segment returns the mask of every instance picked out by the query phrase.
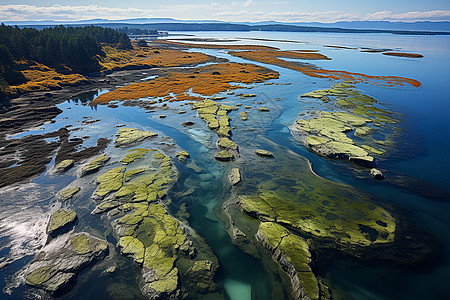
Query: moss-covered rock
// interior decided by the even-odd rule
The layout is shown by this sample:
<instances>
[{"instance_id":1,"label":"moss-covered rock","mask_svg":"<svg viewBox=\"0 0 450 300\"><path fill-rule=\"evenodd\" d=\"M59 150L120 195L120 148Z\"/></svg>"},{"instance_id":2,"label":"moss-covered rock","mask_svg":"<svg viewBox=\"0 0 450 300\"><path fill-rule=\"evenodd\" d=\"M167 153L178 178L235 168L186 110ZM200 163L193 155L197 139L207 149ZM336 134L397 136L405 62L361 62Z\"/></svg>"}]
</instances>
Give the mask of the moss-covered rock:
<instances>
[{"instance_id":1,"label":"moss-covered rock","mask_svg":"<svg viewBox=\"0 0 450 300\"><path fill-rule=\"evenodd\" d=\"M273 153L267 150L260 149L256 149L255 151L255 155L256 154L259 156L271 158L274 156Z\"/></svg>"},{"instance_id":2,"label":"moss-covered rock","mask_svg":"<svg viewBox=\"0 0 450 300\"><path fill-rule=\"evenodd\" d=\"M184 162L186 159L190 157L189 153L186 151L182 151L178 153L177 152L176 156L180 162Z\"/></svg>"},{"instance_id":3,"label":"moss-covered rock","mask_svg":"<svg viewBox=\"0 0 450 300\"><path fill-rule=\"evenodd\" d=\"M282 269L286 271L291 280L292 285L294 288L293 294L296 299L319 299L320 293L318 281L311 269L310 265L311 261L311 256L308 245L304 239L290 232L285 228L277 223L269 222L261 222L256 236L258 241L273 254L273 258L280 264Z\"/></svg>"},{"instance_id":4,"label":"moss-covered rock","mask_svg":"<svg viewBox=\"0 0 450 300\"><path fill-rule=\"evenodd\" d=\"M58 192L56 196L57 200L61 202L64 202L70 199L77 193L80 191L80 187L68 187Z\"/></svg>"},{"instance_id":5,"label":"moss-covered rock","mask_svg":"<svg viewBox=\"0 0 450 300\"><path fill-rule=\"evenodd\" d=\"M232 160L234 159L234 155L226 150L223 150L221 151L215 155L215 159L221 161L227 162Z\"/></svg>"},{"instance_id":6,"label":"moss-covered rock","mask_svg":"<svg viewBox=\"0 0 450 300\"><path fill-rule=\"evenodd\" d=\"M25 280L26 284L34 287L43 289L51 293L60 295L65 292L71 285L78 272L102 258L107 254L108 246L107 242L91 236L85 233L82 233L68 237L61 236L54 240L27 265L24 272Z\"/></svg>"},{"instance_id":7,"label":"moss-covered rock","mask_svg":"<svg viewBox=\"0 0 450 300\"><path fill-rule=\"evenodd\" d=\"M240 113L240 118L244 121L248 120L248 113L244 111Z\"/></svg>"},{"instance_id":8,"label":"moss-covered rock","mask_svg":"<svg viewBox=\"0 0 450 300\"><path fill-rule=\"evenodd\" d=\"M80 167L80 175L81 177L97 172L104 164L110 160L110 157L109 157L105 154L98 156L86 164Z\"/></svg>"},{"instance_id":9,"label":"moss-covered rock","mask_svg":"<svg viewBox=\"0 0 450 300\"><path fill-rule=\"evenodd\" d=\"M93 198L97 200L102 199L109 194L113 192L117 191L122 187L123 183L125 167L118 167L108 171L101 176L97 177L96 181L99 185L93 194Z\"/></svg>"},{"instance_id":10,"label":"moss-covered rock","mask_svg":"<svg viewBox=\"0 0 450 300\"><path fill-rule=\"evenodd\" d=\"M59 174L64 172L74 166L74 160L70 159L66 159L68 160L64 160L58 164L55 168L55 173Z\"/></svg>"},{"instance_id":11,"label":"moss-covered rock","mask_svg":"<svg viewBox=\"0 0 450 300\"><path fill-rule=\"evenodd\" d=\"M186 272L190 279L188 283L192 288L200 293L206 293L211 292L216 290L216 285L214 282L214 276L218 266L217 264L211 261L207 260L201 260L195 262L193 266Z\"/></svg>"},{"instance_id":12,"label":"moss-covered rock","mask_svg":"<svg viewBox=\"0 0 450 300\"><path fill-rule=\"evenodd\" d=\"M226 137L222 137L224 138L220 138L217 143L218 147L223 149L230 150L237 150L238 147L237 144L232 141L228 138Z\"/></svg>"},{"instance_id":13,"label":"moss-covered rock","mask_svg":"<svg viewBox=\"0 0 450 300\"><path fill-rule=\"evenodd\" d=\"M116 147L127 147L136 144L140 143L144 140L148 138L157 136L157 134L152 132L148 131L139 130L135 128L119 128L117 134L116 134L114 143Z\"/></svg>"},{"instance_id":14,"label":"moss-covered rock","mask_svg":"<svg viewBox=\"0 0 450 300\"><path fill-rule=\"evenodd\" d=\"M121 159L121 162L125 164L128 164L133 162L138 159L142 159L148 152L149 151L148 149L138 148L137 149L133 149L129 150L130 153L125 157Z\"/></svg>"},{"instance_id":15,"label":"moss-covered rock","mask_svg":"<svg viewBox=\"0 0 450 300\"><path fill-rule=\"evenodd\" d=\"M77 214L74 210L70 210L60 209L55 212L54 212L50 218L47 228L47 233L54 237L67 231L70 230L77 218Z\"/></svg>"},{"instance_id":16,"label":"moss-covered rock","mask_svg":"<svg viewBox=\"0 0 450 300\"><path fill-rule=\"evenodd\" d=\"M239 169L240 168L233 168L228 175L228 178L230 182L233 186L237 184L241 181L241 175Z\"/></svg>"},{"instance_id":17,"label":"moss-covered rock","mask_svg":"<svg viewBox=\"0 0 450 300\"><path fill-rule=\"evenodd\" d=\"M279 155L263 164L254 162L246 166L246 172L261 174L261 179L254 176L250 179L237 185L239 204L243 211L252 217L264 221L268 221L290 226L319 239L325 238L331 240L344 248L353 245L364 247L376 244L388 244L394 241L396 226L396 221L389 211L373 203L367 195L346 186L324 180L310 172L308 163L292 154L277 152Z\"/></svg>"}]
</instances>

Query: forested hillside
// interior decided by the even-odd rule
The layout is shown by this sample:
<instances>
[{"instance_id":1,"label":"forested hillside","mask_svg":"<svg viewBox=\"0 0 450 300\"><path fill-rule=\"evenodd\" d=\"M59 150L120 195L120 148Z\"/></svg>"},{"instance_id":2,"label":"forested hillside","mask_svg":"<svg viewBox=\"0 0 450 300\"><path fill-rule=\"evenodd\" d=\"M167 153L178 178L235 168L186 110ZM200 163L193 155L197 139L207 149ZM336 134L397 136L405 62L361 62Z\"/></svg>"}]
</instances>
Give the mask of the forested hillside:
<instances>
[{"instance_id":1,"label":"forested hillside","mask_svg":"<svg viewBox=\"0 0 450 300\"><path fill-rule=\"evenodd\" d=\"M9 84L14 84L17 80L12 72L15 70L15 61L26 60L32 60L50 67L54 68L59 71L70 71L83 74L100 70L100 66L96 58L97 55L104 56L100 43L114 44L124 48L132 48L130 41L125 33L120 33L112 29L91 26L83 27L68 27L60 26L38 30L30 28L25 28L21 29L17 27L6 26L2 24L0 27L0 69L3 76Z\"/></svg>"}]
</instances>

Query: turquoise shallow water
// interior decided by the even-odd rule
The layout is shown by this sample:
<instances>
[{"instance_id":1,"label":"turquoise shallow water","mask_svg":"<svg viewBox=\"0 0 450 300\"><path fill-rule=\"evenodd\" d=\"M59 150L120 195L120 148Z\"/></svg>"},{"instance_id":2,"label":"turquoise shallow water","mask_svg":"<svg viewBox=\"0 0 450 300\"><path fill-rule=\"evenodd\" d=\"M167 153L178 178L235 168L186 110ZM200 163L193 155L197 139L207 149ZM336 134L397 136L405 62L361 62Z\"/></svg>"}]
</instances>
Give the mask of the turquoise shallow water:
<instances>
[{"instance_id":1,"label":"turquoise shallow water","mask_svg":"<svg viewBox=\"0 0 450 300\"><path fill-rule=\"evenodd\" d=\"M238 37L294 40L307 42L303 44L295 43L243 40L232 44L260 44L273 46L288 50L303 49L316 49L331 57L332 61L318 61L317 65L324 68L360 72L371 75L395 75L419 80L423 85L418 88L408 86L388 88L376 85L358 84L357 88L380 101L390 109L403 114L397 152L382 162L384 169L421 180L424 186L415 190L374 181L366 176L358 179L345 164L337 163L318 157L293 140L288 128L294 121L299 112L322 106L313 102L299 102L298 96L306 92L332 86L332 81L308 77L297 72L273 66L267 66L281 73L277 83L292 83L288 85L254 85L254 89L242 91L258 94L258 98L243 100L230 95L223 103L230 104L242 103L257 106L256 102L262 102L271 109L270 113L252 116L247 123L240 121L236 111L231 113L234 136L249 145L257 143L256 134L261 135L309 159L315 172L328 179L345 183L370 193L380 202L390 205L410 219L438 237L444 246L444 257L432 268L403 268L389 263L369 264L338 256L322 271L336 295L348 299L446 299L450 291L446 282L450 276L450 222L447 216L450 211L450 199L427 197L426 184L449 190L450 180L448 173L450 161L447 157L450 150L450 88L447 81L450 76L450 38L435 36L398 36L385 34L371 35L312 33L293 33L191 32L197 37L209 37L234 38ZM225 191L222 186L224 165L216 163L212 157L215 152L213 135L198 118L196 129L190 131L178 125L187 117L170 110L148 114L144 110L134 107L108 108L104 106L93 107L82 105L103 91L84 95L79 99L70 99L59 106L64 112L56 118L54 123L20 135L35 134L56 130L67 125L79 126L84 116L102 120L72 133L72 137L91 136L82 144L87 147L94 145L98 137L112 137L118 129L113 127L118 124L155 131L171 137L177 145L190 153L192 158L211 180L187 200L191 226L204 237L218 258L221 265L217 278L223 285L230 299L272 299L270 283L272 278L258 260L244 253L231 243L223 224L213 211ZM9 194L0 194L0 201L7 207L0 218L3 235L0 240L2 256L7 254L9 245L15 241L19 249L26 249L29 242L24 235L21 239L4 229L8 213L21 216L22 204L13 205ZM103 279L91 283L96 274L87 272L80 279L73 292L63 297L67 299L90 299L104 296L110 281ZM421 53L425 56L420 60L385 56L378 53L361 53L356 50L323 49L323 45L336 45L356 47L390 48L400 51ZM30 252L24 252L25 257L0 270L2 289L14 282L12 275L31 259ZM68 174L57 181L43 174L33 181L44 189L59 189L74 179ZM181 176L173 192L194 185L198 175L179 164ZM23 286L12 290L12 295L1 294L0 298L10 299L33 298ZM36 195L34 207L43 215L52 199ZM205 50L202 52L240 62L248 61L231 57L223 51ZM103 228L105 224L97 224L86 215L88 226ZM27 225L25 217L17 219L19 223ZM167 114L166 120L157 118L160 113ZM128 261L128 271L133 273L133 265ZM174 202L173 210L181 203ZM255 130L249 135L248 128Z\"/></svg>"}]
</instances>

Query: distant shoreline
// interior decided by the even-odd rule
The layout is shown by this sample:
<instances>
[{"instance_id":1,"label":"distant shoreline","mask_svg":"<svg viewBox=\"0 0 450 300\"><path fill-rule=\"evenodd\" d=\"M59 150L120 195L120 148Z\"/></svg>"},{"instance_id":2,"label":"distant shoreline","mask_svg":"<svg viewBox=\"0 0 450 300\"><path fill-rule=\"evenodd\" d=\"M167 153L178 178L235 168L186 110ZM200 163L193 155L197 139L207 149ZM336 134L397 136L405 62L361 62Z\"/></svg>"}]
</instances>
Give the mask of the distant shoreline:
<instances>
[{"instance_id":1,"label":"distant shoreline","mask_svg":"<svg viewBox=\"0 0 450 300\"><path fill-rule=\"evenodd\" d=\"M313 32L336 33L386 33L400 35L450 35L450 32L442 31L428 31L377 29L357 29L321 27L278 24L268 25L250 25L227 23L150 23L144 24L122 23L103 23L81 24L74 24L62 24L60 25L77 27L82 26L88 26L92 25L115 29L126 27L151 30L166 31L229 31L252 32L258 31L271 32ZM21 28L28 27L38 29L59 26L54 24L49 25L17 25Z\"/></svg>"}]
</instances>

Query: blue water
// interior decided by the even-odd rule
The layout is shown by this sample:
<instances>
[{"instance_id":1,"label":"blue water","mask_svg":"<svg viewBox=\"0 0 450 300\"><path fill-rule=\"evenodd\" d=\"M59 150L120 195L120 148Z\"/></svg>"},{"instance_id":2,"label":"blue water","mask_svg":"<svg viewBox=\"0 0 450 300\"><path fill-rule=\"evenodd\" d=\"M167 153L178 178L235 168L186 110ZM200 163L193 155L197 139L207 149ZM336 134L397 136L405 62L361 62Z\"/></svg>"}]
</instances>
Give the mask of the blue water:
<instances>
[{"instance_id":1,"label":"blue water","mask_svg":"<svg viewBox=\"0 0 450 300\"><path fill-rule=\"evenodd\" d=\"M432 36L398 36L386 34L363 34L239 32L190 32L197 37L214 38L232 38L241 37L301 41L305 44L281 42L242 40L230 44L254 44L274 46L284 50L315 49L330 57L332 61L312 61L322 68L364 73L370 75L392 75L416 79L423 83L421 87L386 87L378 85L358 84L357 88L376 99L389 109L403 114L397 152L383 161L383 168L393 173L400 174L419 180L424 186L424 193L384 182L378 182L366 177L356 177L346 164L333 162L315 155L293 140L288 128L295 120L299 112L309 109L320 109L324 105L313 101L299 101L298 96L306 92L329 87L335 82L325 79L311 78L294 71L258 63L278 71L281 77L274 83L292 83L288 85L256 85L250 90L244 89L242 93L254 93L259 96L255 99L241 99L235 96L228 96L224 103L231 104L241 103L255 107L261 106L258 102L271 109L270 113L261 114L251 111L249 121L243 123L238 116L238 112L231 112L233 132L236 136L245 135L251 143L252 136L247 133L249 128L279 144L309 159L312 163L314 171L323 177L348 184L370 193L380 202L392 206L411 220L438 237L444 246L444 257L438 266L423 271L402 268L392 264L369 265L347 258L336 258L326 269L324 275L338 296L343 294L346 299L446 299L450 293L447 282L450 277L450 218L450 199L427 197L425 185L450 190L450 183L448 154L450 150L450 87L448 83L450 76L450 37ZM123 107L112 109L105 106L92 107L84 105L105 90L96 94L86 94L80 99L70 99L59 106L64 112L55 118L55 123L17 135L16 137L53 131L67 125L78 127L85 117L102 120L72 133L72 137L91 136L82 144L87 147L94 145L98 137L113 137L117 130L114 126L120 124L143 129L150 129L172 138L178 146L189 152L204 174L213 175L210 183L189 199L188 210L191 214L190 224L209 244L218 258L221 266L217 279L222 282L229 297L234 300L257 299L271 299L270 278L262 264L233 245L225 230L224 225L212 211L222 197L224 165L216 162L212 158L216 150L214 144L202 143L194 140L187 130L178 125L187 117L170 110L148 114L143 110L135 107ZM423 59L414 59L386 56L379 53L365 53L355 50L324 48L323 44L353 47L390 48L397 51L414 52L425 55ZM1 270L1 277L12 275L31 258L27 257ZM202 52L240 62L249 61L232 57L224 51L194 49ZM196 176L180 166L183 173L179 181L180 191L188 181L189 176ZM45 173L34 181L45 186L55 184ZM7 299L19 298L24 288L19 288ZM78 293L70 295L70 299L85 298L87 294ZM208 133L206 126L196 118L197 127ZM62 187L73 179L69 177L56 184ZM9 277L1 281L2 288L10 281ZM163 112L168 117L162 120L157 117ZM106 288L104 283L97 288Z\"/></svg>"}]
</instances>

